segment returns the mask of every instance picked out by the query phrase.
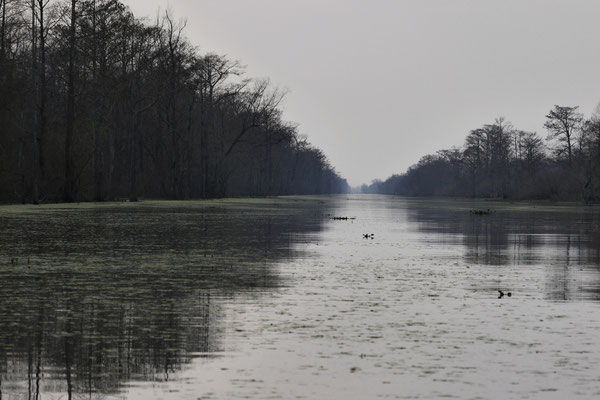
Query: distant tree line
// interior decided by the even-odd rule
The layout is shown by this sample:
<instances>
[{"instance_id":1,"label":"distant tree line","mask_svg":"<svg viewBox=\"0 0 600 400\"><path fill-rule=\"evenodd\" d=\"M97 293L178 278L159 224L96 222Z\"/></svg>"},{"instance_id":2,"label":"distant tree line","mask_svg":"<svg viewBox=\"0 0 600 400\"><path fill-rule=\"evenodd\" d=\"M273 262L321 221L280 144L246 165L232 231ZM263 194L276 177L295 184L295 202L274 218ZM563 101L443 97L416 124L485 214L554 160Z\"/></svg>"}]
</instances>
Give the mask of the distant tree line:
<instances>
[{"instance_id":1,"label":"distant tree line","mask_svg":"<svg viewBox=\"0 0 600 400\"><path fill-rule=\"evenodd\" d=\"M294 125L283 120L280 104L284 94L264 80L253 80L243 77L244 67L237 62L215 54L201 54L184 36L185 23L176 22L168 11L151 23L138 19L119 0L0 0L0 202L21 202L137 199L141 196L174 199L287 194L315 194L345 192L348 185L335 171L321 151L309 144Z\"/></svg>"},{"instance_id":2,"label":"distant tree line","mask_svg":"<svg viewBox=\"0 0 600 400\"><path fill-rule=\"evenodd\" d=\"M415 196L449 196L518 199L546 199L600 202L600 112L587 119L578 111L578 107L556 106L547 114L545 125L548 135L545 141L538 133L519 130L502 118L469 132L462 147L455 147L425 156L415 165L411 166L404 174L392 176L384 181L375 181L370 185L363 185L362 192Z\"/></svg>"}]
</instances>

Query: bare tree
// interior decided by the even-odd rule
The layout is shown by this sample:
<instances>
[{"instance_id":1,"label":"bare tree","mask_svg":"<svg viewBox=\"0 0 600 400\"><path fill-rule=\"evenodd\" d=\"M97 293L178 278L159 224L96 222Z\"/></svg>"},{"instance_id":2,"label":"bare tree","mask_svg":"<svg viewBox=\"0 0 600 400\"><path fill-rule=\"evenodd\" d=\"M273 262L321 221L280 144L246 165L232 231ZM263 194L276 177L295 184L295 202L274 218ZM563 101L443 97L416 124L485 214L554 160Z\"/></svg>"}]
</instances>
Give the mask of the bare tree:
<instances>
[{"instance_id":1,"label":"bare tree","mask_svg":"<svg viewBox=\"0 0 600 400\"><path fill-rule=\"evenodd\" d=\"M557 155L562 156L566 153L569 167L572 165L573 157L573 151L574 137L581 127L583 119L583 115L577 112L578 106L572 107L555 105L546 117L547 121L544 125L549 133L548 139L557 139L560 146L556 149Z\"/></svg>"},{"instance_id":2,"label":"bare tree","mask_svg":"<svg viewBox=\"0 0 600 400\"><path fill-rule=\"evenodd\" d=\"M39 184L41 165L41 153L40 144L42 133L38 131L39 127L44 125L39 123L39 112L44 109L38 106L38 98L40 95L38 89L38 62L37 58L38 44L37 28L38 12L36 8L36 0L31 0L31 80L30 80L33 103L32 128L33 135L32 148L32 202L36 205L39 201ZM45 76L44 69L41 67L41 74Z\"/></svg>"},{"instance_id":3,"label":"bare tree","mask_svg":"<svg viewBox=\"0 0 600 400\"><path fill-rule=\"evenodd\" d=\"M75 117L75 67L76 46L77 10L77 0L71 0L68 42L69 54L67 76L67 96L66 119L65 156L65 180L63 200L67 202L74 202L75 180L73 153L73 140Z\"/></svg>"},{"instance_id":4,"label":"bare tree","mask_svg":"<svg viewBox=\"0 0 600 400\"><path fill-rule=\"evenodd\" d=\"M6 19L7 13L6 0L0 0L0 57L0 64L1 66L5 56L6 34Z\"/></svg>"},{"instance_id":5,"label":"bare tree","mask_svg":"<svg viewBox=\"0 0 600 400\"><path fill-rule=\"evenodd\" d=\"M544 150L543 141L536 132L531 132L519 131L519 143L521 159L526 169L532 172L539 166L545 155Z\"/></svg>"}]
</instances>

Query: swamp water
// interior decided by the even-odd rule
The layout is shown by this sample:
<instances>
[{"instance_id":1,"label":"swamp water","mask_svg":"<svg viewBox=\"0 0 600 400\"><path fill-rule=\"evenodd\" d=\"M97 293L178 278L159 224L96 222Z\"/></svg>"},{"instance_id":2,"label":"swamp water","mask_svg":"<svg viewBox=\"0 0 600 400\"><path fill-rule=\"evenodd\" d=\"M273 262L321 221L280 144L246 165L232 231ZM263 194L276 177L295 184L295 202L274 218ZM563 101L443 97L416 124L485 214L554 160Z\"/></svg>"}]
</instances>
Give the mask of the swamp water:
<instances>
[{"instance_id":1,"label":"swamp water","mask_svg":"<svg viewBox=\"0 0 600 400\"><path fill-rule=\"evenodd\" d=\"M413 199L360 195L195 202L162 202L0 207L0 399L364 399L381 398L536 399L599 398L600 385L600 211L593 207L510 204L506 203ZM495 209L491 215L470 215L469 209ZM499 290L513 294L499 299Z\"/></svg>"}]
</instances>

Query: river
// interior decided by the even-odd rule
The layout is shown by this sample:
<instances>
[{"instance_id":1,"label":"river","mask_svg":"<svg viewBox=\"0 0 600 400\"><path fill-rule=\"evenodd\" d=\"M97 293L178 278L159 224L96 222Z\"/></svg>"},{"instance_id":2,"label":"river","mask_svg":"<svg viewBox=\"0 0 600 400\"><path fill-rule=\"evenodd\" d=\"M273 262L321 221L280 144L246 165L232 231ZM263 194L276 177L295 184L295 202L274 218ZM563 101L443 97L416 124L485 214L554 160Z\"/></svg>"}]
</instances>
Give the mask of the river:
<instances>
[{"instance_id":1,"label":"river","mask_svg":"<svg viewBox=\"0 0 600 400\"><path fill-rule=\"evenodd\" d=\"M600 394L600 208L572 205L350 195L326 197L296 197L202 201L121 203L0 207L0 399L418 399L533 399L598 398ZM492 209L491 215L472 215L470 209Z\"/></svg>"}]
</instances>

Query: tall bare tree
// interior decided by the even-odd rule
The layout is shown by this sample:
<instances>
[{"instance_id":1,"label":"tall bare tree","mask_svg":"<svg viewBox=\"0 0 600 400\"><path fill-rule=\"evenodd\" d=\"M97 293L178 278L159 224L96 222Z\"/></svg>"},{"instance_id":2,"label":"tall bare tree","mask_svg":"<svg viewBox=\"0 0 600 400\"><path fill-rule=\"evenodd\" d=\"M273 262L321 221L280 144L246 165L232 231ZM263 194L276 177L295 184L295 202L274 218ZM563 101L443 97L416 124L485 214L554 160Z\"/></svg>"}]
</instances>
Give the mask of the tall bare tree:
<instances>
[{"instance_id":1,"label":"tall bare tree","mask_svg":"<svg viewBox=\"0 0 600 400\"><path fill-rule=\"evenodd\" d=\"M576 133L580 130L583 119L583 115L577 111L579 106L572 107L555 105L546 117L547 119L544 125L549 133L548 139L558 139L559 145L556 150L558 156L563 156L566 154L569 166L571 166L573 161L573 146Z\"/></svg>"},{"instance_id":2,"label":"tall bare tree","mask_svg":"<svg viewBox=\"0 0 600 400\"><path fill-rule=\"evenodd\" d=\"M70 19L69 23L68 48L67 93L66 122L65 151L65 179L63 200L67 202L72 202L75 198L75 180L73 150L73 141L75 117L75 70L77 17L77 0L70 0Z\"/></svg>"}]
</instances>

